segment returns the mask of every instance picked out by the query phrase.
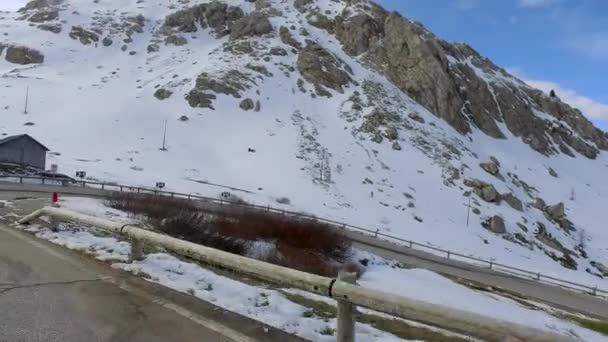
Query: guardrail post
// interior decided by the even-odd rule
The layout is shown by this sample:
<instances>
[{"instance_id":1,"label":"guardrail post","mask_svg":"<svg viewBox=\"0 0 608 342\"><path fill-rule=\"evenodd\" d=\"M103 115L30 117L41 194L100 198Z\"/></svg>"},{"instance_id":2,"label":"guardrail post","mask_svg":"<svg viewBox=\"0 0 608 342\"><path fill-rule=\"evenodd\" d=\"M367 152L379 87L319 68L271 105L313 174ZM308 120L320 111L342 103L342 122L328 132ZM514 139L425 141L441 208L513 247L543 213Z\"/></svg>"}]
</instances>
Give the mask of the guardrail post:
<instances>
[{"instance_id":1,"label":"guardrail post","mask_svg":"<svg viewBox=\"0 0 608 342\"><path fill-rule=\"evenodd\" d=\"M41 184L44 185L45 183L45 178L41 178Z\"/></svg>"},{"instance_id":2,"label":"guardrail post","mask_svg":"<svg viewBox=\"0 0 608 342\"><path fill-rule=\"evenodd\" d=\"M375 238L379 237L378 236L378 232L379 234L380 229L377 229L375 232Z\"/></svg>"},{"instance_id":3,"label":"guardrail post","mask_svg":"<svg viewBox=\"0 0 608 342\"><path fill-rule=\"evenodd\" d=\"M123 187L121 184L120 188L120 192L123 192Z\"/></svg>"},{"instance_id":4,"label":"guardrail post","mask_svg":"<svg viewBox=\"0 0 608 342\"><path fill-rule=\"evenodd\" d=\"M132 239L131 242L131 252L129 255L129 262L132 262L138 260L142 260L144 257L144 244L142 240L136 239Z\"/></svg>"},{"instance_id":5,"label":"guardrail post","mask_svg":"<svg viewBox=\"0 0 608 342\"><path fill-rule=\"evenodd\" d=\"M447 251L447 258L450 259L450 256L451 252L449 251Z\"/></svg>"},{"instance_id":6,"label":"guardrail post","mask_svg":"<svg viewBox=\"0 0 608 342\"><path fill-rule=\"evenodd\" d=\"M19 183L22 184L23 184L23 177L19 177Z\"/></svg>"},{"instance_id":7,"label":"guardrail post","mask_svg":"<svg viewBox=\"0 0 608 342\"><path fill-rule=\"evenodd\" d=\"M101 185L101 189L104 190L105 190L105 185L103 182Z\"/></svg>"},{"instance_id":8,"label":"guardrail post","mask_svg":"<svg viewBox=\"0 0 608 342\"><path fill-rule=\"evenodd\" d=\"M409 242L409 248L413 248L413 242L411 239Z\"/></svg>"},{"instance_id":9,"label":"guardrail post","mask_svg":"<svg viewBox=\"0 0 608 342\"><path fill-rule=\"evenodd\" d=\"M541 274L539 271L537 274L537 280L540 280L541 276Z\"/></svg>"},{"instance_id":10,"label":"guardrail post","mask_svg":"<svg viewBox=\"0 0 608 342\"><path fill-rule=\"evenodd\" d=\"M337 302L337 342L355 342L355 306L346 300L339 299ZM341 270L338 276L338 280L351 284L356 284L356 273L352 272L348 272L345 270Z\"/></svg>"},{"instance_id":11,"label":"guardrail post","mask_svg":"<svg viewBox=\"0 0 608 342\"><path fill-rule=\"evenodd\" d=\"M489 268L492 269L493 267L493 263L491 260L489 263Z\"/></svg>"},{"instance_id":12,"label":"guardrail post","mask_svg":"<svg viewBox=\"0 0 608 342\"><path fill-rule=\"evenodd\" d=\"M597 296L597 291L598 289L597 284L593 289L592 294L593 296Z\"/></svg>"},{"instance_id":13,"label":"guardrail post","mask_svg":"<svg viewBox=\"0 0 608 342\"><path fill-rule=\"evenodd\" d=\"M86 182L84 181L82 181L82 187L85 188L86 186Z\"/></svg>"}]
</instances>

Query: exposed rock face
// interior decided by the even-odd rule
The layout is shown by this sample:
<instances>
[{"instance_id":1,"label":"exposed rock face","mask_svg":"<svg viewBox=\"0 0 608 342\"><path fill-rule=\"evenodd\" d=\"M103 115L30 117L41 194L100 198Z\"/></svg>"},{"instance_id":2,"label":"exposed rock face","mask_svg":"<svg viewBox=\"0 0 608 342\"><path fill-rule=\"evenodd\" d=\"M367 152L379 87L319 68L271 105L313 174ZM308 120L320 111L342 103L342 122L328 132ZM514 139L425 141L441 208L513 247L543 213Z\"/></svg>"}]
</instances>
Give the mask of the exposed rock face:
<instances>
[{"instance_id":1,"label":"exposed rock face","mask_svg":"<svg viewBox=\"0 0 608 342\"><path fill-rule=\"evenodd\" d=\"M302 75L307 81L316 85L320 85L337 91L343 93L343 87L353 82L348 72L343 69L350 71L350 67L329 52L324 49L319 45L311 41L307 41L306 47L299 52L297 63L297 68Z\"/></svg>"},{"instance_id":2,"label":"exposed rock face","mask_svg":"<svg viewBox=\"0 0 608 342\"><path fill-rule=\"evenodd\" d=\"M19 10L19 12L23 12L31 10L39 9L43 9L49 7L61 4L64 0L33 0L29 2L24 6L24 7Z\"/></svg>"},{"instance_id":3,"label":"exposed rock face","mask_svg":"<svg viewBox=\"0 0 608 342\"><path fill-rule=\"evenodd\" d=\"M239 7L232 6L228 6L224 3L217 1L206 4L201 4L179 11L167 16L163 25L159 31L165 35L172 35L178 33L185 33L196 32L199 26L204 29L210 27L219 38L228 34L229 28L235 21L243 17L244 13Z\"/></svg>"},{"instance_id":4,"label":"exposed rock face","mask_svg":"<svg viewBox=\"0 0 608 342\"><path fill-rule=\"evenodd\" d=\"M320 13L316 12L307 16L308 22L311 25L320 29L325 29L328 33L333 34L335 30L335 22L331 19Z\"/></svg>"},{"instance_id":5,"label":"exposed rock face","mask_svg":"<svg viewBox=\"0 0 608 342\"><path fill-rule=\"evenodd\" d=\"M356 56L361 55L373 67L383 72L394 84L432 112L446 121L459 132L466 134L475 126L491 137L505 138L497 123L504 123L512 134L519 137L533 149L545 155L563 153L573 156L572 149L591 159L595 158L600 150L608 150L608 138L577 110L562 102L528 86L482 56L466 44L451 44L439 39L418 24L409 21L396 13L389 13L377 6L369 6L360 12L350 5L336 20L335 30L337 39L342 43L346 52ZM299 1L301 11L307 10L309 2Z\"/></svg>"},{"instance_id":6,"label":"exposed rock face","mask_svg":"<svg viewBox=\"0 0 608 342\"><path fill-rule=\"evenodd\" d=\"M298 50L302 48L302 47L301 43L294 38L288 28L284 26L283 25L280 29L280 36L281 40L284 44L289 45L293 47Z\"/></svg>"},{"instance_id":7,"label":"exposed rock face","mask_svg":"<svg viewBox=\"0 0 608 342\"><path fill-rule=\"evenodd\" d=\"M71 32L69 33L69 37L75 40L79 40L83 45L90 45L91 43L95 43L99 41L99 35L96 33L85 29L81 27L73 26Z\"/></svg>"},{"instance_id":8,"label":"exposed rock face","mask_svg":"<svg viewBox=\"0 0 608 342\"><path fill-rule=\"evenodd\" d=\"M44 31L48 31L56 34L60 33L62 30L62 25L58 24L40 24L42 25L38 25L38 28Z\"/></svg>"},{"instance_id":9,"label":"exposed rock face","mask_svg":"<svg viewBox=\"0 0 608 342\"><path fill-rule=\"evenodd\" d=\"M263 13L258 12L254 12L247 16L241 18L233 23L231 27L230 38L231 40L240 39L253 36L260 36L271 33L273 30L272 24L270 22L267 15Z\"/></svg>"},{"instance_id":10,"label":"exposed rock face","mask_svg":"<svg viewBox=\"0 0 608 342\"><path fill-rule=\"evenodd\" d=\"M238 70L230 70L221 75L212 76L207 73L203 73L197 77L195 88L194 87L186 97L191 107L201 107L212 108L212 100L216 98L216 94L220 94L229 95L235 98L241 98L240 92L248 89L252 86L248 83L253 83L253 80Z\"/></svg>"},{"instance_id":11,"label":"exposed rock face","mask_svg":"<svg viewBox=\"0 0 608 342\"><path fill-rule=\"evenodd\" d=\"M483 227L492 232L498 234L502 234L506 233L506 229L504 221L505 220L501 217L496 215L489 218L485 221L482 224Z\"/></svg>"},{"instance_id":12,"label":"exposed rock face","mask_svg":"<svg viewBox=\"0 0 608 342\"><path fill-rule=\"evenodd\" d=\"M38 11L31 16L28 20L28 21L36 23L40 23L57 19L59 17L59 13L58 10L54 9L49 9L51 10Z\"/></svg>"},{"instance_id":13,"label":"exposed rock face","mask_svg":"<svg viewBox=\"0 0 608 342\"><path fill-rule=\"evenodd\" d=\"M384 23L386 16L386 12L374 6L377 15L373 17L365 14L357 14L345 20L339 16L336 21L336 35L343 45L346 53L357 56L368 51L372 45L378 42L384 36Z\"/></svg>"},{"instance_id":14,"label":"exposed rock face","mask_svg":"<svg viewBox=\"0 0 608 342\"><path fill-rule=\"evenodd\" d=\"M510 206L514 209L519 211L523 211L523 204L521 200L511 193L507 193L509 194L502 194L500 197Z\"/></svg>"},{"instance_id":15,"label":"exposed rock face","mask_svg":"<svg viewBox=\"0 0 608 342\"><path fill-rule=\"evenodd\" d=\"M20 46L9 46L6 53L5 59L11 63L24 65L31 64L39 64L44 62L44 55L40 52L34 49L29 48Z\"/></svg>"}]
</instances>

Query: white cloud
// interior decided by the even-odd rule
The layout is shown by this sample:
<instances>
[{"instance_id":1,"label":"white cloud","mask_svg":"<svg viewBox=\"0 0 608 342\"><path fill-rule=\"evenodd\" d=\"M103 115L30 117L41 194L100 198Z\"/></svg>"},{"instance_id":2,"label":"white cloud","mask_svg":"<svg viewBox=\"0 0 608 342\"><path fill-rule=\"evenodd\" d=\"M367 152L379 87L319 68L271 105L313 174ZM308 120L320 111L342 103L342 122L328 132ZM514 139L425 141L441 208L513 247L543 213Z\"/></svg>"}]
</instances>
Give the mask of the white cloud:
<instances>
[{"instance_id":1,"label":"white cloud","mask_svg":"<svg viewBox=\"0 0 608 342\"><path fill-rule=\"evenodd\" d=\"M556 1L554 0L518 0L518 4L520 7L527 8L540 8L547 7L551 5Z\"/></svg>"},{"instance_id":2,"label":"white cloud","mask_svg":"<svg viewBox=\"0 0 608 342\"><path fill-rule=\"evenodd\" d=\"M0 0L0 11L15 11L24 6L27 1L25 0Z\"/></svg>"},{"instance_id":3,"label":"white cloud","mask_svg":"<svg viewBox=\"0 0 608 342\"><path fill-rule=\"evenodd\" d=\"M456 7L461 10L471 10L476 8L479 7L479 0L457 0L456 3Z\"/></svg>"},{"instance_id":4,"label":"white cloud","mask_svg":"<svg viewBox=\"0 0 608 342\"><path fill-rule=\"evenodd\" d=\"M597 33L589 35L583 35L571 38L566 42L568 46L577 50L580 52L590 55L592 57L600 59L608 59L608 33Z\"/></svg>"}]
</instances>

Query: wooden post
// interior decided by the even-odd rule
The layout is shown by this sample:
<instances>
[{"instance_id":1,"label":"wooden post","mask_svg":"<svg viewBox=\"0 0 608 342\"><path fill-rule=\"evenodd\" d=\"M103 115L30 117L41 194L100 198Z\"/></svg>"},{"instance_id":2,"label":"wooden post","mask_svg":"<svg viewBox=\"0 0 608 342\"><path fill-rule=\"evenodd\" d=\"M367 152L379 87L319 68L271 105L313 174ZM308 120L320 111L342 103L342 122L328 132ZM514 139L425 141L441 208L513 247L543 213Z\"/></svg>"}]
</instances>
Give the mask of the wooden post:
<instances>
[{"instance_id":1,"label":"wooden post","mask_svg":"<svg viewBox=\"0 0 608 342\"><path fill-rule=\"evenodd\" d=\"M131 252L129 256L129 262L132 262L138 260L142 260L144 257L144 244L142 240L136 239L132 239L131 242Z\"/></svg>"},{"instance_id":2,"label":"wooden post","mask_svg":"<svg viewBox=\"0 0 608 342\"><path fill-rule=\"evenodd\" d=\"M337 302L337 342L355 342L355 316L354 318L355 306L348 301L339 299ZM338 274L338 280L351 284L356 284L356 273L343 270Z\"/></svg>"}]
</instances>

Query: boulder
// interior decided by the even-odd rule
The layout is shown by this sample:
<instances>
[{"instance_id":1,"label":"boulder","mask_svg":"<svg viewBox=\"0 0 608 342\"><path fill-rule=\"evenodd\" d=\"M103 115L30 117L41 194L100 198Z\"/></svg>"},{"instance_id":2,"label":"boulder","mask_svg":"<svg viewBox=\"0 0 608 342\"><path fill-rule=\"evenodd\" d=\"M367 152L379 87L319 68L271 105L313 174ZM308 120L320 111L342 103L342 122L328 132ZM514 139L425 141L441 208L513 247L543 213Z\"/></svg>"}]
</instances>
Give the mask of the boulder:
<instances>
[{"instance_id":1,"label":"boulder","mask_svg":"<svg viewBox=\"0 0 608 342\"><path fill-rule=\"evenodd\" d=\"M40 52L36 50L27 47L19 46L8 46L5 58L8 62L15 64L27 65L28 64L39 64L44 62L44 55Z\"/></svg>"},{"instance_id":2,"label":"boulder","mask_svg":"<svg viewBox=\"0 0 608 342\"><path fill-rule=\"evenodd\" d=\"M316 12L307 16L308 22L311 25L320 29L326 30L329 34L334 34L335 30L335 21L320 13Z\"/></svg>"},{"instance_id":3,"label":"boulder","mask_svg":"<svg viewBox=\"0 0 608 342\"><path fill-rule=\"evenodd\" d=\"M541 198L540 197L536 197L534 202L530 205L533 207L540 210L544 210L546 206L546 205L545 201Z\"/></svg>"},{"instance_id":4,"label":"boulder","mask_svg":"<svg viewBox=\"0 0 608 342\"><path fill-rule=\"evenodd\" d=\"M104 37L102 41L102 45L105 47L108 47L112 45L113 44L113 40L112 39L108 37Z\"/></svg>"},{"instance_id":5,"label":"boulder","mask_svg":"<svg viewBox=\"0 0 608 342\"><path fill-rule=\"evenodd\" d=\"M154 96L155 97L160 100L163 100L168 98L174 93L169 90L162 88L160 88L155 91Z\"/></svg>"},{"instance_id":6,"label":"boulder","mask_svg":"<svg viewBox=\"0 0 608 342\"><path fill-rule=\"evenodd\" d=\"M495 187L491 184L482 181L477 179L465 179L463 183L466 186L474 188L474 192L486 202L500 202L500 196L498 192Z\"/></svg>"},{"instance_id":7,"label":"boulder","mask_svg":"<svg viewBox=\"0 0 608 342\"><path fill-rule=\"evenodd\" d=\"M418 113L412 112L408 114L408 117L413 120L422 124L426 123L425 122L424 118L419 115Z\"/></svg>"},{"instance_id":8,"label":"boulder","mask_svg":"<svg viewBox=\"0 0 608 342\"><path fill-rule=\"evenodd\" d=\"M502 234L506 233L506 229L505 225L504 220L503 218L497 215L496 215L486 219L483 223L482 221L482 226L486 229L494 233L498 234Z\"/></svg>"},{"instance_id":9,"label":"boulder","mask_svg":"<svg viewBox=\"0 0 608 342\"><path fill-rule=\"evenodd\" d=\"M393 126L391 126L386 129L385 134L388 139L392 141L393 140L395 140L399 138L399 135L397 129Z\"/></svg>"},{"instance_id":10,"label":"boulder","mask_svg":"<svg viewBox=\"0 0 608 342\"><path fill-rule=\"evenodd\" d=\"M288 52L284 49L280 47L274 47L270 49L270 53L271 55L280 56L287 56L288 54Z\"/></svg>"},{"instance_id":11,"label":"boulder","mask_svg":"<svg viewBox=\"0 0 608 342\"><path fill-rule=\"evenodd\" d=\"M165 40L165 44L168 45L182 46L187 44L187 39L184 37L180 35L176 34L177 35L171 35L166 37Z\"/></svg>"},{"instance_id":12,"label":"boulder","mask_svg":"<svg viewBox=\"0 0 608 342\"><path fill-rule=\"evenodd\" d=\"M396 141L392 143L392 149L398 151L402 150L402 148L400 144Z\"/></svg>"},{"instance_id":13,"label":"boulder","mask_svg":"<svg viewBox=\"0 0 608 342\"><path fill-rule=\"evenodd\" d=\"M495 176L499 174L500 170L499 171L499 167L496 163L492 162L485 162L479 164L482 169L488 173Z\"/></svg>"},{"instance_id":14,"label":"boulder","mask_svg":"<svg viewBox=\"0 0 608 342\"><path fill-rule=\"evenodd\" d=\"M558 221L566 217L565 211L565 207L563 202L561 202L555 205L545 207L545 211L553 220Z\"/></svg>"},{"instance_id":15,"label":"boulder","mask_svg":"<svg viewBox=\"0 0 608 342\"><path fill-rule=\"evenodd\" d=\"M509 194L503 194L499 197L504 200L514 209L519 211L523 211L523 204L521 200L511 193L507 193Z\"/></svg>"},{"instance_id":16,"label":"boulder","mask_svg":"<svg viewBox=\"0 0 608 342\"><path fill-rule=\"evenodd\" d=\"M241 18L233 23L230 28L230 39L233 40L245 38L255 36L260 36L271 33L273 31L273 27L269 20L267 15L263 13L258 12L254 12L247 16Z\"/></svg>"},{"instance_id":17,"label":"boulder","mask_svg":"<svg viewBox=\"0 0 608 342\"><path fill-rule=\"evenodd\" d=\"M246 98L240 102L239 107L243 110L247 111L251 110L255 108L255 104L253 100L249 98Z\"/></svg>"},{"instance_id":18,"label":"boulder","mask_svg":"<svg viewBox=\"0 0 608 342\"><path fill-rule=\"evenodd\" d=\"M64 0L30 0L23 8L19 9L19 12L23 12L31 10L38 9L38 10L61 4Z\"/></svg>"},{"instance_id":19,"label":"boulder","mask_svg":"<svg viewBox=\"0 0 608 342\"><path fill-rule=\"evenodd\" d=\"M549 174L553 177L557 178L558 176L557 172L552 168L550 166L548 169Z\"/></svg>"},{"instance_id":20,"label":"boulder","mask_svg":"<svg viewBox=\"0 0 608 342\"><path fill-rule=\"evenodd\" d=\"M186 97L186 99L191 107L207 108L214 109L212 105L212 101L216 99L216 95L212 94L205 93L195 89L190 91Z\"/></svg>"}]
</instances>

